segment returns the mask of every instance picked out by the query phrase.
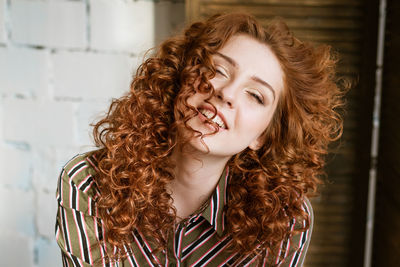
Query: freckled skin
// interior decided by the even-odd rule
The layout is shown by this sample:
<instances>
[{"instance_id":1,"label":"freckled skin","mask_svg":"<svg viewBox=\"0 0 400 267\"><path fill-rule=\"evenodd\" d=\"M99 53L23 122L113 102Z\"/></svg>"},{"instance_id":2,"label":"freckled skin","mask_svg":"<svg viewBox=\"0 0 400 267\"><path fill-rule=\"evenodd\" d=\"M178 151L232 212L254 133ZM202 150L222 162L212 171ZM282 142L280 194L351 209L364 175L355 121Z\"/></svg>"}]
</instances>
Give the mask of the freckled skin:
<instances>
[{"instance_id":1,"label":"freckled skin","mask_svg":"<svg viewBox=\"0 0 400 267\"><path fill-rule=\"evenodd\" d=\"M278 60L269 47L246 35L235 35L213 57L217 73L215 77L210 81L214 87L216 94L210 101L224 117L228 129L220 129L216 134L204 137L204 141L213 156L228 158L242 151L246 148L258 149L262 144L260 136L269 124L271 120L283 88L283 72ZM189 121L190 126L204 134L213 132L213 128L204 123L204 117L200 114ZM205 100L208 95L197 93L188 99L188 103L196 108L206 105ZM207 151L199 138L195 138L190 144L196 151Z\"/></svg>"}]
</instances>

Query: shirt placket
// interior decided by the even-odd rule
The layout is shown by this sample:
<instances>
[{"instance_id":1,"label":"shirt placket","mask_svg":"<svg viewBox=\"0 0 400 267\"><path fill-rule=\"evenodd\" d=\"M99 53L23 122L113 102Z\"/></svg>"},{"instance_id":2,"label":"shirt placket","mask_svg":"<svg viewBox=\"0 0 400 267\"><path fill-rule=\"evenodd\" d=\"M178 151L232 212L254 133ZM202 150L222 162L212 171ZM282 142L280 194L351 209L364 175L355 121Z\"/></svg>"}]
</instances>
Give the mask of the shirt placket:
<instances>
[{"instance_id":1,"label":"shirt placket","mask_svg":"<svg viewBox=\"0 0 400 267\"><path fill-rule=\"evenodd\" d=\"M181 266L182 260L182 254L183 238L186 227L187 221L179 223L175 227L173 245L174 257L175 255L176 262L176 266L179 267Z\"/></svg>"}]
</instances>

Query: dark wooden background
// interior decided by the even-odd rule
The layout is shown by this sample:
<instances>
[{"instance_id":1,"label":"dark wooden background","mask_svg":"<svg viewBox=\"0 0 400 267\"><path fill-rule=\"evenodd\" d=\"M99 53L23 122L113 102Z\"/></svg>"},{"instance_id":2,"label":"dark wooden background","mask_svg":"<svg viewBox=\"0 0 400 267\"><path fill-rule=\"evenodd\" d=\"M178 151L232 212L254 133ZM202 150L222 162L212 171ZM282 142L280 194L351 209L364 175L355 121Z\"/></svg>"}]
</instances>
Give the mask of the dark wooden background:
<instances>
[{"instance_id":1,"label":"dark wooden background","mask_svg":"<svg viewBox=\"0 0 400 267\"><path fill-rule=\"evenodd\" d=\"M363 257L368 183L369 175L373 100L375 87L375 68L379 1L347 0L211 0L186 0L186 14L188 21L226 11L247 11L265 23L275 16L283 17L297 37L314 43L328 43L340 54L339 75L347 78L353 82L353 87L347 95L347 103L344 134L338 145L330 155L327 170L328 175L319 197L312 199L315 215L315 225L311 244L305 266L363 266ZM382 135L382 139L387 139L387 157L394 154L393 150L400 154L400 134L387 133L391 136ZM399 185L398 178L400 171L398 157L389 161L393 170L391 174L397 182L397 189ZM387 100L396 106L399 115L400 105L394 100L395 93L399 101L399 88L393 87L393 91ZM399 130L399 124L392 123L398 118L392 114L385 127L389 130L396 126ZM391 227L396 227L399 233L399 212L388 219L393 219ZM393 63L393 72L398 71L397 63L400 55L390 56ZM386 198L379 199L383 207L387 201L399 205L399 195L396 194L397 202ZM391 76L384 81L391 84L395 76ZM394 41L400 44L399 29ZM400 76L398 74L394 83L398 84ZM389 241L382 239L382 245ZM375 265L379 266L395 266L393 265ZM394 190L389 186L386 190ZM400 243L392 238L392 242ZM398 18L400 13L396 8ZM391 113L390 108L386 113Z\"/></svg>"},{"instance_id":2,"label":"dark wooden background","mask_svg":"<svg viewBox=\"0 0 400 267\"><path fill-rule=\"evenodd\" d=\"M385 49L383 74L380 143L378 162L378 175L375 228L373 266L400 266L400 50L400 2L392 0L387 2L387 18L385 38Z\"/></svg>"}]
</instances>

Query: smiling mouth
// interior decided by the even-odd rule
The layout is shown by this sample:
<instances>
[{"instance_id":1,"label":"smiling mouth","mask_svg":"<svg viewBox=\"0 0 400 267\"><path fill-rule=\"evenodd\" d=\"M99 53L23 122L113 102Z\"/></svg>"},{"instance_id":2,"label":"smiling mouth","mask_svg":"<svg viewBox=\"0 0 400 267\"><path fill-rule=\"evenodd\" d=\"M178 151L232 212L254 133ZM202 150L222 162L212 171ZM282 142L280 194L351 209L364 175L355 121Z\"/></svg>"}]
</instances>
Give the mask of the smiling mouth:
<instances>
[{"instance_id":1,"label":"smiling mouth","mask_svg":"<svg viewBox=\"0 0 400 267\"><path fill-rule=\"evenodd\" d=\"M223 129L227 129L227 128L226 124L225 124L223 119L217 114L216 114L212 111L207 109L201 108L198 109L198 110L202 115L208 119L209 119L216 124L221 128ZM213 118L214 114L216 116Z\"/></svg>"}]
</instances>

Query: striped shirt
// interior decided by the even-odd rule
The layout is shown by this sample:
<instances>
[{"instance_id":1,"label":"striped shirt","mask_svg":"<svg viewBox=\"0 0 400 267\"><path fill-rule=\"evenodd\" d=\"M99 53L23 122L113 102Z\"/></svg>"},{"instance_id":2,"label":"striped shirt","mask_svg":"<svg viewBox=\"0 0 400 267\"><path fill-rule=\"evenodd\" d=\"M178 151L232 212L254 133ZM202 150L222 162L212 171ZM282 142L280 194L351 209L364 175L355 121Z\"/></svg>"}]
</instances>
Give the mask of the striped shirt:
<instances>
[{"instance_id":1,"label":"striped shirt","mask_svg":"<svg viewBox=\"0 0 400 267\"><path fill-rule=\"evenodd\" d=\"M225 222L224 207L227 203L226 189L229 177L229 169L224 170L207 206L199 213L192 216L176 225L174 235L168 239L167 249L159 253L151 253L155 245L137 229L131 233L134 241L131 245L132 253L122 262L115 262L107 263L104 259L105 254L113 250L110 245L106 245L102 242L105 232L102 220L99 218L95 200L98 195L93 177L96 171L96 160L88 154L76 156L68 162L62 171L59 180L56 195L58 203L58 208L55 235L57 242L61 249L63 266L154 266L158 265L163 266L230 266L238 259L238 255L227 249L231 241L231 237L224 232ZM302 207L309 215L311 219L310 229L293 237L289 240L281 241L281 251L285 253L283 261L276 260L267 255L268 260L274 260L277 266L301 266L303 262L310 240L313 218L312 207L306 198ZM256 266L257 256L249 255L234 266ZM293 218L290 228L301 227L305 222L296 222Z\"/></svg>"}]
</instances>

